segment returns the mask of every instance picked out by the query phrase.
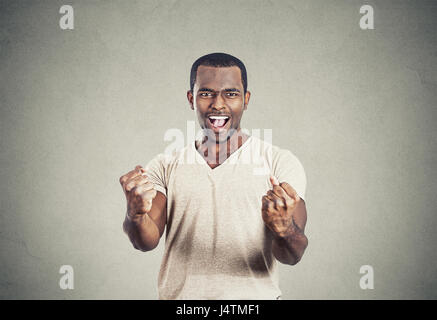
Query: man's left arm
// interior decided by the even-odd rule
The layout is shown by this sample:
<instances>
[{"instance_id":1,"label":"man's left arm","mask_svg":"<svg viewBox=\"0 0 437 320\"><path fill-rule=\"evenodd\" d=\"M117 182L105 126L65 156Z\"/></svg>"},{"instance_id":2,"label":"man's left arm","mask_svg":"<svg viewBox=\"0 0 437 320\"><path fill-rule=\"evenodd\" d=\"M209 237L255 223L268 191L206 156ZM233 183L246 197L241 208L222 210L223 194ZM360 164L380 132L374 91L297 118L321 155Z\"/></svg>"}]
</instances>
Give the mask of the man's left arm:
<instances>
[{"instance_id":1,"label":"man's left arm","mask_svg":"<svg viewBox=\"0 0 437 320\"><path fill-rule=\"evenodd\" d=\"M272 246L273 253L277 260L285 264L293 265L299 262L308 244L308 240L304 233L307 217L306 207L304 200L300 198L296 191L286 182L279 183L276 178L272 177L271 180L273 187L262 199L262 217L266 225L272 233L274 238Z\"/></svg>"}]
</instances>

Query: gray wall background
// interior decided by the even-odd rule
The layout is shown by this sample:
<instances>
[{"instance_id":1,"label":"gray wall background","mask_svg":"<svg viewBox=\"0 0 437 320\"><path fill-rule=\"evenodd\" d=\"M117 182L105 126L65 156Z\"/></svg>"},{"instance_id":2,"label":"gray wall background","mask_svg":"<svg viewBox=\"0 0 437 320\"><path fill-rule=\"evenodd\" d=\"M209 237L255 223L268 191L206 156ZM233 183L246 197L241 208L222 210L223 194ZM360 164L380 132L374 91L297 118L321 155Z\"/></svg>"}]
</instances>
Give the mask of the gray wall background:
<instances>
[{"instance_id":1,"label":"gray wall background","mask_svg":"<svg viewBox=\"0 0 437 320\"><path fill-rule=\"evenodd\" d=\"M273 128L273 143L294 152L304 165L308 179L307 197L309 246L303 259L296 267L280 266L283 299L437 299L436 196L437 44L437 1L115 1L0 1L0 144L1 250L0 299L157 299L157 277L164 245L164 237L156 250L145 254L134 250L121 228L125 212L125 199L118 181L120 176L138 164L145 164L169 144L162 139L167 128L178 128L185 132L187 120L196 120L185 99L191 63L202 54L218 51L234 54L244 61L248 70L251 103L243 118L245 128ZM370 3L375 11L375 30L362 31L359 27L359 7ZM64 31L59 28L59 7L70 3L75 11L75 30ZM74 266L75 290L61 290L59 268L65 264ZM375 273L375 289L361 290L359 267L366 264L372 265Z\"/></svg>"}]
</instances>

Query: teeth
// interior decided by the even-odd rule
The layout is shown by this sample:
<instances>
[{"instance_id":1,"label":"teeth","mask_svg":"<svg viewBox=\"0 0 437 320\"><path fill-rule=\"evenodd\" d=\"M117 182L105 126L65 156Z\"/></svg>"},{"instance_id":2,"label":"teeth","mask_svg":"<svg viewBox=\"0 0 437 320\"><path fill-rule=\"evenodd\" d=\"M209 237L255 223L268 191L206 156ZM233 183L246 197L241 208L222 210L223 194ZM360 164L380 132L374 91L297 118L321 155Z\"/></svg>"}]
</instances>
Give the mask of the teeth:
<instances>
[{"instance_id":1,"label":"teeth","mask_svg":"<svg viewBox=\"0 0 437 320\"><path fill-rule=\"evenodd\" d=\"M210 119L218 120L227 119L230 117L226 116L209 116Z\"/></svg>"}]
</instances>

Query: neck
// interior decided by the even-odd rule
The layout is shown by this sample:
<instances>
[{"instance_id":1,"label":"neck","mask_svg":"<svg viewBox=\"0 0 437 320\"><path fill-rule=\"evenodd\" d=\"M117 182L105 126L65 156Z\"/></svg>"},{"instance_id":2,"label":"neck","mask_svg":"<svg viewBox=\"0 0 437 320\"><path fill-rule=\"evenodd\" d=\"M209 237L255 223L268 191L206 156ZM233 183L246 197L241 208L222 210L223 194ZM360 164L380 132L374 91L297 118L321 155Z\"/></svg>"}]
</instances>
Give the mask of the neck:
<instances>
[{"instance_id":1,"label":"neck","mask_svg":"<svg viewBox=\"0 0 437 320\"><path fill-rule=\"evenodd\" d=\"M201 140L196 141L196 148L201 155L205 158L208 163L218 166L230 156L234 152L240 148L249 137L249 136L241 132L241 129L239 129L231 135L227 140L221 141L214 141L206 136L204 135Z\"/></svg>"}]
</instances>

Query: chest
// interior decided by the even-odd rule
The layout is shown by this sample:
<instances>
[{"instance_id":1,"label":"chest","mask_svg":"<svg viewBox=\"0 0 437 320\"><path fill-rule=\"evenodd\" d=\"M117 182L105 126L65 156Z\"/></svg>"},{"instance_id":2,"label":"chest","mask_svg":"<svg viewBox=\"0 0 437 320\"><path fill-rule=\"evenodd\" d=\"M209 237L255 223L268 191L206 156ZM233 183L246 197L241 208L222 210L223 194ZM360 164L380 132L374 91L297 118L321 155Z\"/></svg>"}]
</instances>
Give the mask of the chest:
<instances>
[{"instance_id":1,"label":"chest","mask_svg":"<svg viewBox=\"0 0 437 320\"><path fill-rule=\"evenodd\" d=\"M266 229L262 219L261 208L262 198L269 189L269 176L257 174L250 165L229 165L210 170L204 167L188 166L179 168L173 172L169 179L168 192L168 233L170 238L180 239L183 248L189 247L194 248L200 252L209 252L210 248L216 248L216 253L227 252L229 248L240 247L241 250L249 250L246 248L261 248L265 245ZM242 253L236 249L236 253ZM185 245L188 241L190 245Z\"/></svg>"},{"instance_id":2,"label":"chest","mask_svg":"<svg viewBox=\"0 0 437 320\"><path fill-rule=\"evenodd\" d=\"M212 206L226 206L230 208L247 205L254 206L261 205L261 198L269 189L269 176L265 174L259 174L251 165L236 165L228 164L211 169L204 166L184 166L176 169L169 178L169 200L176 204L179 203L185 204L190 203L195 203L196 207L210 208Z\"/></svg>"}]
</instances>

